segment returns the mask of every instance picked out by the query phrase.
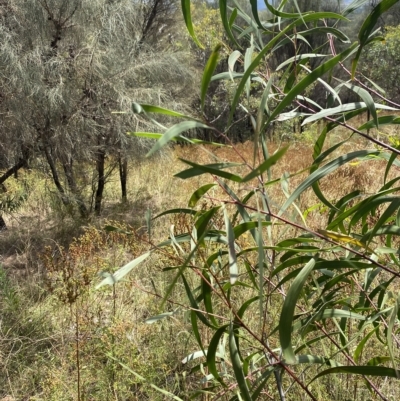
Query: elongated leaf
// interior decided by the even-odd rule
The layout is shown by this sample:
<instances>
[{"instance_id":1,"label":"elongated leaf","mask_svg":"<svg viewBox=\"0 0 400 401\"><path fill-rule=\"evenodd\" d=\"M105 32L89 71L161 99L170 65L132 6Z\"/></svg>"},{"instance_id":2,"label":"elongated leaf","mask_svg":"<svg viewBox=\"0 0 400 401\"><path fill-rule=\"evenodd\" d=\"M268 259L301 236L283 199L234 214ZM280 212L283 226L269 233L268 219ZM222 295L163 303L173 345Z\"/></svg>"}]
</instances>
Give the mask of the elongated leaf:
<instances>
[{"instance_id":1,"label":"elongated leaf","mask_svg":"<svg viewBox=\"0 0 400 401\"><path fill-rule=\"evenodd\" d=\"M258 1L256 0L250 0L251 8L252 8L252 12L254 19L261 30L265 30L265 29L259 18L258 13Z\"/></svg>"},{"instance_id":2,"label":"elongated leaf","mask_svg":"<svg viewBox=\"0 0 400 401\"><path fill-rule=\"evenodd\" d=\"M233 229L234 235L236 239L240 236L244 234L245 232L250 231L258 227L259 227L259 223L256 221L249 221L236 225ZM260 223L262 227L270 226L272 223L268 221L264 221Z\"/></svg>"},{"instance_id":3,"label":"elongated leaf","mask_svg":"<svg viewBox=\"0 0 400 401\"><path fill-rule=\"evenodd\" d=\"M178 277L181 276L191 307L199 320L208 327L215 328L209 321L206 317L206 314L201 312L199 306L189 285L183 273L181 271Z\"/></svg>"},{"instance_id":4,"label":"elongated leaf","mask_svg":"<svg viewBox=\"0 0 400 401\"><path fill-rule=\"evenodd\" d=\"M198 212L197 211L192 209L186 208L179 208L175 209L171 209L163 212L154 217L153 220L168 214L189 214L194 215Z\"/></svg>"},{"instance_id":5,"label":"elongated leaf","mask_svg":"<svg viewBox=\"0 0 400 401\"><path fill-rule=\"evenodd\" d=\"M149 156L159 150L174 138L182 133L191 129L199 128L208 129L213 129L213 128L203 123L195 121L184 121L173 126L167 130L164 134L157 142L148 153L147 156Z\"/></svg>"},{"instance_id":6,"label":"elongated leaf","mask_svg":"<svg viewBox=\"0 0 400 401\"><path fill-rule=\"evenodd\" d=\"M282 207L278 215L281 215L291 204L295 200L308 188L314 183L318 181L344 164L350 161L360 157L364 157L370 155L378 156L382 152L374 150L362 150L349 153L350 154L343 155L336 159L328 163L311 174L299 185Z\"/></svg>"},{"instance_id":7,"label":"elongated leaf","mask_svg":"<svg viewBox=\"0 0 400 401\"><path fill-rule=\"evenodd\" d=\"M360 29L358 36L359 40L361 44L365 44L373 30L378 20L384 12L385 12L398 2L398 0L381 0L376 6L369 15L364 21Z\"/></svg>"},{"instance_id":8,"label":"elongated leaf","mask_svg":"<svg viewBox=\"0 0 400 401\"><path fill-rule=\"evenodd\" d=\"M203 272L201 282L201 295L203 298L204 305L207 312L209 318L213 325L217 327L218 323L214 315L212 299L212 290L213 292L212 282L207 270L205 269Z\"/></svg>"},{"instance_id":9,"label":"elongated leaf","mask_svg":"<svg viewBox=\"0 0 400 401\"><path fill-rule=\"evenodd\" d=\"M267 122L267 124L271 121L283 111L286 107L290 105L293 100L299 95L308 87L324 74L333 69L333 67L350 55L357 47L357 44L352 44L349 48L318 67L304 78L292 89L290 91L273 111Z\"/></svg>"},{"instance_id":10,"label":"elongated leaf","mask_svg":"<svg viewBox=\"0 0 400 401\"><path fill-rule=\"evenodd\" d=\"M157 106L145 104L132 103L132 109L134 113L139 114L144 112L149 113L154 113L175 117L195 120L193 117L171 110Z\"/></svg>"},{"instance_id":11,"label":"elongated leaf","mask_svg":"<svg viewBox=\"0 0 400 401\"><path fill-rule=\"evenodd\" d=\"M377 128L379 127L379 122L376 110L376 106L374 101L372 97L368 91L355 85L347 83L343 85L345 86L351 90L359 95L366 105L372 116L374 121Z\"/></svg>"},{"instance_id":12,"label":"elongated leaf","mask_svg":"<svg viewBox=\"0 0 400 401\"><path fill-rule=\"evenodd\" d=\"M347 245L352 245L360 247L365 249L374 254L374 250L369 247L364 243L357 239L348 235L345 235L341 233L335 231L331 231L319 229L316 231L325 237L329 238L339 243L343 243Z\"/></svg>"},{"instance_id":13,"label":"elongated leaf","mask_svg":"<svg viewBox=\"0 0 400 401\"><path fill-rule=\"evenodd\" d=\"M378 124L381 125L385 125L390 124L388 125L396 124L400 124L400 117L399 117L395 115L390 115L392 116L386 116L378 117ZM375 127L377 123L373 120L371 120L357 128L361 131L363 130L367 130Z\"/></svg>"},{"instance_id":14,"label":"elongated leaf","mask_svg":"<svg viewBox=\"0 0 400 401\"><path fill-rule=\"evenodd\" d=\"M216 213L217 213L220 208L220 206L216 206L207 210L203 213L200 216L197 220L196 219L195 225L197 232L197 238L206 237L204 236L208 233L206 232L211 228L211 224L212 219Z\"/></svg>"},{"instance_id":15,"label":"elongated leaf","mask_svg":"<svg viewBox=\"0 0 400 401\"><path fill-rule=\"evenodd\" d=\"M227 0L221 0L219 1L220 13L222 21L225 31L232 42L239 48L241 48L241 47L236 40L232 32L230 22L228 19L227 8Z\"/></svg>"},{"instance_id":16,"label":"elongated leaf","mask_svg":"<svg viewBox=\"0 0 400 401\"><path fill-rule=\"evenodd\" d=\"M293 351L291 339L292 327L295 310L298 298L305 283L308 277L315 265L317 259L312 258L304 267L300 273L296 277L288 291L287 295L284 302L280 316L279 325L279 335L283 356L287 364L292 364L296 363L296 357Z\"/></svg>"},{"instance_id":17,"label":"elongated leaf","mask_svg":"<svg viewBox=\"0 0 400 401\"><path fill-rule=\"evenodd\" d=\"M197 351L190 354L184 358L181 362L183 364L185 364L189 362L199 358L206 357L207 351L206 349L206 351L200 350L202 351Z\"/></svg>"},{"instance_id":18,"label":"elongated leaf","mask_svg":"<svg viewBox=\"0 0 400 401\"><path fill-rule=\"evenodd\" d=\"M238 268L237 261L235 246L235 238L231 222L230 221L228 213L224 205L224 216L225 224L228 240L228 254L229 262L230 284L234 284L237 280L239 272Z\"/></svg>"},{"instance_id":19,"label":"elongated leaf","mask_svg":"<svg viewBox=\"0 0 400 401\"><path fill-rule=\"evenodd\" d=\"M277 162L286 152L288 148L288 146L286 146L278 151L273 155L271 156L256 168L250 173L241 180L241 182L247 182L259 176Z\"/></svg>"},{"instance_id":20,"label":"elongated leaf","mask_svg":"<svg viewBox=\"0 0 400 401\"><path fill-rule=\"evenodd\" d=\"M387 330L387 341L388 349L392 364L394 369L397 373L397 377L399 380L400 376L400 372L399 371L394 368L396 368L395 359L395 352L393 344L393 336L396 335L396 334L394 330L395 321L396 321L399 309L399 305L400 297L397 297L395 304L392 311L390 315L389 322Z\"/></svg>"},{"instance_id":21,"label":"elongated leaf","mask_svg":"<svg viewBox=\"0 0 400 401\"><path fill-rule=\"evenodd\" d=\"M189 143L194 144L198 144L211 145L219 147L225 147L226 145L220 143L200 140L195 138L188 138L182 135L179 135L171 139L171 141L180 141ZM127 135L152 139L158 140L162 138L164 134L157 133L143 132L127 132Z\"/></svg>"},{"instance_id":22,"label":"elongated leaf","mask_svg":"<svg viewBox=\"0 0 400 401\"><path fill-rule=\"evenodd\" d=\"M202 196L208 192L208 190L215 186L215 184L207 184L197 189L192 195L189 201L188 206L191 207L195 207L195 206L197 203L202 197Z\"/></svg>"},{"instance_id":23,"label":"elongated leaf","mask_svg":"<svg viewBox=\"0 0 400 401\"><path fill-rule=\"evenodd\" d=\"M312 115L313 116L308 117L303 121L302 125L318 120L322 118L339 114L354 110L361 109L366 109L368 105L364 102L354 102L352 103L345 104L333 108L327 109L322 110L317 113ZM390 110L396 110L395 108L388 106L374 103L375 109Z\"/></svg>"},{"instance_id":24,"label":"elongated leaf","mask_svg":"<svg viewBox=\"0 0 400 401\"><path fill-rule=\"evenodd\" d=\"M206 354L206 352L204 348L202 340L202 336L200 334L198 324L198 319L197 314L195 311L191 310L190 312L191 322L191 326L192 330L197 342L202 350L204 355Z\"/></svg>"},{"instance_id":25,"label":"elongated leaf","mask_svg":"<svg viewBox=\"0 0 400 401\"><path fill-rule=\"evenodd\" d=\"M151 387L165 396L169 398L173 399L177 401L183 401L182 399L167 391L158 387L150 382L148 382L145 378L134 371L127 365L121 362L112 355L108 354L107 356L112 359L116 361L119 364L125 369L132 374L143 383Z\"/></svg>"},{"instance_id":26,"label":"elongated leaf","mask_svg":"<svg viewBox=\"0 0 400 401\"><path fill-rule=\"evenodd\" d=\"M377 366L339 366L341 367L336 367L325 370L321 372L314 377L310 383L320 377L327 375L338 373L353 374L366 376L389 377L398 378L399 371L394 369L385 367Z\"/></svg>"},{"instance_id":27,"label":"elongated leaf","mask_svg":"<svg viewBox=\"0 0 400 401\"><path fill-rule=\"evenodd\" d=\"M276 71L277 71L281 69L285 66L294 62L294 61L298 61L303 59L307 59L317 57L327 57L327 55L323 54L307 53L303 53L305 54L300 54L290 58L285 61L279 65L276 69Z\"/></svg>"},{"instance_id":28,"label":"elongated leaf","mask_svg":"<svg viewBox=\"0 0 400 401\"><path fill-rule=\"evenodd\" d=\"M397 0L381 0L376 6L369 15L364 21L361 27L358 35L360 46L356 55L352 63L352 78L354 78L359 58L361 54L363 47L367 44L369 39L378 20L384 12L385 12L391 7L399 1Z\"/></svg>"},{"instance_id":29,"label":"elongated leaf","mask_svg":"<svg viewBox=\"0 0 400 401\"><path fill-rule=\"evenodd\" d=\"M184 171L175 175L177 177L185 179L197 175L207 173L215 175L236 182L241 182L242 178L232 173L227 172L222 170L221 168L226 168L226 165L214 167L213 165L202 165L183 159L178 159L183 162L195 168L188 171Z\"/></svg>"},{"instance_id":30,"label":"elongated leaf","mask_svg":"<svg viewBox=\"0 0 400 401\"><path fill-rule=\"evenodd\" d=\"M234 80L233 76L234 70L234 66L236 62L242 55L238 50L235 50L235 51L231 53L228 59L228 70L232 81ZM217 75L212 78L216 79Z\"/></svg>"},{"instance_id":31,"label":"elongated leaf","mask_svg":"<svg viewBox=\"0 0 400 401\"><path fill-rule=\"evenodd\" d=\"M220 80L227 80L231 79L233 80L241 78L243 78L243 77L245 73L237 72L223 72L218 74L217 74L212 77L211 81ZM250 79L253 81L258 81L259 77L254 73L250 75Z\"/></svg>"},{"instance_id":32,"label":"elongated leaf","mask_svg":"<svg viewBox=\"0 0 400 401\"><path fill-rule=\"evenodd\" d=\"M225 384L219 374L216 364L216 357L221 357L216 350L218 350L221 338L227 330L230 325L224 325L219 328L214 334L210 342L207 353L207 366L210 372L214 377L218 381L225 386Z\"/></svg>"},{"instance_id":33,"label":"elongated leaf","mask_svg":"<svg viewBox=\"0 0 400 401\"><path fill-rule=\"evenodd\" d=\"M332 13L313 13L298 19L286 27L267 44L259 53L245 72L241 81L236 91L231 107L231 111L228 122L229 125L233 118L233 116L248 78L278 41L297 25L317 20L320 18L329 18L328 14L335 18L343 19L343 17L337 14ZM330 70L338 63L352 53L353 50L357 48L357 44L353 44L350 48L319 67L311 74L300 82L281 102L274 111L267 122L267 124L270 122L278 115L291 103L293 99L318 78Z\"/></svg>"},{"instance_id":34,"label":"elongated leaf","mask_svg":"<svg viewBox=\"0 0 400 401\"><path fill-rule=\"evenodd\" d=\"M204 46L200 43L195 34L192 22L191 15L190 4L191 6L191 0L181 0L181 7L185 22L188 31L194 41L200 48L204 48Z\"/></svg>"},{"instance_id":35,"label":"elongated leaf","mask_svg":"<svg viewBox=\"0 0 400 401\"><path fill-rule=\"evenodd\" d=\"M372 230L368 233L370 237L371 238L366 238L366 235L361 239L366 240L369 242L379 229L381 229L384 225L394 213L400 209L400 198L395 197L389 204L386 209L382 214L379 219L375 224Z\"/></svg>"},{"instance_id":36,"label":"elongated leaf","mask_svg":"<svg viewBox=\"0 0 400 401\"><path fill-rule=\"evenodd\" d=\"M160 320L162 320L168 317L174 316L173 315L177 312L166 312L152 317L145 320L145 323L150 324L152 324Z\"/></svg>"},{"instance_id":37,"label":"elongated leaf","mask_svg":"<svg viewBox=\"0 0 400 401\"><path fill-rule=\"evenodd\" d=\"M253 40L253 36L251 34L251 38L250 43L251 43L250 47L246 49L246 51L244 59L244 69L247 70L251 64L254 50ZM246 91L247 101L249 101L250 93L250 78L249 78L246 83ZM254 0L256 1L258 0Z\"/></svg>"},{"instance_id":38,"label":"elongated leaf","mask_svg":"<svg viewBox=\"0 0 400 401\"><path fill-rule=\"evenodd\" d=\"M203 75L201 86L201 109L204 110L205 100L209 84L211 80L212 75L214 72L218 62L219 52L221 48L221 44L217 44L213 51L212 52L208 60L204 70Z\"/></svg>"},{"instance_id":39,"label":"elongated leaf","mask_svg":"<svg viewBox=\"0 0 400 401\"><path fill-rule=\"evenodd\" d=\"M232 364L232 365L237 383L240 390L241 395L244 401L253 401L244 375L241 361L236 341L235 334L234 326L235 325L231 324L229 334L229 348Z\"/></svg>"},{"instance_id":40,"label":"elongated leaf","mask_svg":"<svg viewBox=\"0 0 400 401\"><path fill-rule=\"evenodd\" d=\"M200 165L196 165L196 166L189 169L182 171L179 173L175 174L175 177L183 179L187 179L190 178L207 173L211 170L204 171L206 170L195 167L198 166L205 167L211 169L215 169L219 170L232 167L238 167L243 165L240 163L212 163L214 164ZM187 162L183 159L180 159L184 162Z\"/></svg>"},{"instance_id":41,"label":"elongated leaf","mask_svg":"<svg viewBox=\"0 0 400 401\"><path fill-rule=\"evenodd\" d=\"M112 274L108 274L107 277L102 280L96 287L96 289L97 289L105 285L111 285L111 286L118 282L130 272L130 271L141 263L145 260L150 256L152 252L150 251L138 257L119 269L114 273Z\"/></svg>"}]
</instances>

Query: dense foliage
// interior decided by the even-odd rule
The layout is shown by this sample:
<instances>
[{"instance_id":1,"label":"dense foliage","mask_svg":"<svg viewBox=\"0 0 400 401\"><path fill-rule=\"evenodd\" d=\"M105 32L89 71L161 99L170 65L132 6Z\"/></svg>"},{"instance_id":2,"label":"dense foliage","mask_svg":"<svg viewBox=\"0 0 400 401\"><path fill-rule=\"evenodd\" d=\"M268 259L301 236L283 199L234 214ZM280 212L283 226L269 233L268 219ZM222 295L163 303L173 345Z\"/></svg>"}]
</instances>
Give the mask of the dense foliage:
<instances>
[{"instance_id":1,"label":"dense foliage","mask_svg":"<svg viewBox=\"0 0 400 401\"><path fill-rule=\"evenodd\" d=\"M362 381L355 381L352 399L366 399L366 390L383 400L390 399L392 381L398 379L400 298L398 294L400 217L399 176L391 173L398 165L399 149L368 134L370 128L400 123L396 111L372 83L368 84L360 77L358 64L362 54L383 39L375 29L379 19L398 1L384 0L375 5L360 26L356 41L352 41L340 29L339 22L352 17L357 9L369 2L357 0L335 11L299 9L296 1L267 3L268 13L260 17L256 1L251 1L252 14L248 15L237 1L232 8L223 0L219 4L221 20L231 47L225 72L214 75L222 45L217 44L204 69L201 87L201 107L204 111L210 81L221 80L234 82L229 112L224 129L217 128L207 117L195 118L155 106L134 104L135 113L167 115L182 120L159 134L135 133L139 136L159 139L148 154L152 154L174 139L184 140L183 133L192 128L206 129L235 148L230 134L236 122L236 110L243 112L251 123L254 153L250 159L237 150L240 163L217 159L210 165L182 159L188 168L175 175L182 180L208 174L209 182L199 187L189 198L187 208L168 210L159 215L176 214L186 218L177 234L172 226L168 239L114 273L106 276L99 286L115 284L152 254L172 247L175 254L174 263L164 268L172 278L165 292L161 306L174 305L173 291L182 284L188 298L186 310L190 318L192 334L198 345L182 362L191 364L191 373L201 375L197 392L192 393L192 398L241 400L272 399L288 400L307 399L349 399L332 376L338 374L359 375ZM303 126L321 120L308 173L293 190L290 183L299 174L275 176L273 166L279 164L288 147L284 145L271 154L267 134L272 123L301 117ZM360 187L333 200L320 184L345 166L361 164L365 170L380 162L386 163L383 176L374 178L379 190L369 194ZM312 208L320 213L319 226L309 226L306 219L311 210L302 210L301 201L311 190L317 203ZM182 5L186 25L194 40L201 46L192 25L189 0L183 0ZM355 135L367 140L364 147L348 153L345 147ZM326 93L325 105L309 97L310 90L316 85ZM165 311L147 321L153 324L180 312ZM349 135L337 141L331 134L340 125ZM338 95L349 90L358 101L344 103ZM283 200L270 195L275 186L281 186ZM361 124L357 117L367 112L371 115L371 120ZM284 60L280 59L286 47L292 48L292 54ZM270 60L281 60L272 70ZM312 39L325 37L323 44ZM241 166L247 173L236 173ZM258 94L255 108L253 93Z\"/></svg>"}]
</instances>

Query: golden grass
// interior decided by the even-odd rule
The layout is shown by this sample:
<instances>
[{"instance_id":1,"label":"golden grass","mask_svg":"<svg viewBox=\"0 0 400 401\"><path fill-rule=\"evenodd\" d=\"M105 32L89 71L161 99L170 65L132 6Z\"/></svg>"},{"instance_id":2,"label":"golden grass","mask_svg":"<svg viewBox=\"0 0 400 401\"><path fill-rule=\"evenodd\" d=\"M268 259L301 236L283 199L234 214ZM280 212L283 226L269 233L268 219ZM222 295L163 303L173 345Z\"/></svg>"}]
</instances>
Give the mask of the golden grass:
<instances>
[{"instance_id":1,"label":"golden grass","mask_svg":"<svg viewBox=\"0 0 400 401\"><path fill-rule=\"evenodd\" d=\"M16 400L76 400L76 323L79 327L82 391L90 400L161 400L165 398L136 379L113 360L110 355L125 363L150 381L185 398L186 391L198 387L197 376L188 377L188 368L180 363L184 356L198 348L191 334L189 318L182 307L175 317L153 325L146 324L145 319L158 313L159 298L168 286L175 272L163 272L163 268L177 264L181 260L172 250L155 254L149 261L133 271L125 282L113 289L108 287L98 291L93 290L94 283L99 281L96 274L104 270L112 271L166 238L173 223L176 233L184 232L189 221L181 216L166 216L154 221L151 239L146 235L144 213L150 209L154 217L163 210L186 207L191 194L200 186L212 182L212 177L204 175L183 181L172 176L186 167L178 158L187 159L200 164L219 161L252 162L254 150L252 142L222 148L178 146L164 153L163 157L130 163L128 204L120 204L118 174L111 175L105 193L103 217L83 223L60 205L47 178L31 172L32 190L28 201L15 215L7 217L8 231L0 234L1 262L4 274L0 278L2 324L0 331L0 387L0 398L8 396ZM356 161L339 169L321 181L321 188L329 200L336 201L352 190L359 189L365 193L374 193L381 186L385 165L383 161L367 162ZM312 148L296 141L291 144L283 159L272 168L273 178L279 178L285 173L294 174L312 165ZM366 399L363 390L354 390L356 386L363 387L362 383L352 379L345 386L336 376L329 385L314 388L322 399L343 400L346 396L341 389L357 393L358 400ZM319 202L310 189L297 202L301 211L310 210L305 221L312 230L323 227L327 218L326 209L315 207ZM68 264L72 264L72 280L83 280L82 270L87 267L90 285L80 284L84 289L75 302L65 303L60 294L70 284L62 278ZM178 285L165 309L170 312L187 303L183 289ZM286 198L278 183L266 189L276 211ZM102 230L104 224L118 225L133 234L111 242L112 236ZM199 207L208 202L217 205L229 198L217 185ZM332 157L363 147L363 141L352 140L334 153ZM246 185L231 185L240 198L256 185L255 181ZM289 187L291 192L307 175L306 171L289 179ZM275 322L281 300L270 306L270 325ZM282 233L277 225L273 233L278 240L294 234L294 228ZM329 140L330 144L344 137L345 132L337 130ZM244 175L251 171L245 165L231 170L237 174ZM51 279L57 291L43 285L43 275ZM396 135L396 131L382 132L377 133L386 138ZM271 143L268 150L272 155L281 145ZM201 328L206 342L210 340L211 331ZM400 172L397 167L392 167L391 178ZM194 288L198 280L194 275L189 282ZM390 380L379 384L383 390L389 386ZM292 400L301 395L295 392L287 398ZM278 346L275 339L271 337L271 346ZM14 349L13 342L22 345ZM244 236L241 245L247 246ZM222 217L219 223L224 230ZM251 325L258 325L255 318Z\"/></svg>"}]
</instances>

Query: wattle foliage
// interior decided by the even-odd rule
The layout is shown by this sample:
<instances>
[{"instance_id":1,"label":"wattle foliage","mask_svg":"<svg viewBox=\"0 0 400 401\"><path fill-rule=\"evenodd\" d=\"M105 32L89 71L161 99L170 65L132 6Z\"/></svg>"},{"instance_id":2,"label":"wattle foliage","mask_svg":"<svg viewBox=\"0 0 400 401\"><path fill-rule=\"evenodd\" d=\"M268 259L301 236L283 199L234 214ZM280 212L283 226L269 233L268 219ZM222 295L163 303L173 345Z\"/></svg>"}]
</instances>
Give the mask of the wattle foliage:
<instances>
[{"instance_id":1,"label":"wattle foliage","mask_svg":"<svg viewBox=\"0 0 400 401\"><path fill-rule=\"evenodd\" d=\"M173 139L184 139L185 130L195 128L209 129L233 147L229 133L238 108L246 111L253 127L254 155L251 160L243 159L241 166L247 173L237 173L238 164L220 161L206 165L183 160L189 167L176 176L182 179L207 174L211 182L198 188L191 196L187 208L165 211L187 216L188 231L175 236L172 230L169 239L155 247L151 252L156 252L161 248L174 247L177 265L166 267L176 273L164 295L164 303L170 300L176 283L182 283L186 291L193 335L199 347L182 361L196 363L191 372L201 371L203 378L195 397L207 393L210 398L253 401L269 395L273 399L299 399L289 393L294 383L313 401L319 398L314 381L323 376L339 373L361 375L364 387L385 401L387 396L376 380L381 376L398 379L399 343L398 326L400 298L397 294L400 262L399 253L400 218L399 177L388 178L397 161L400 150L369 135L368 129L388 124L398 124L397 108L387 106L387 99L358 79L357 65L360 57L378 37L374 29L379 17L398 1L382 0L371 12L362 25L356 42L352 43L340 29L338 22L351 17L350 12L367 2L356 0L339 14L331 12L294 12L285 8L287 1L282 0L275 8L268 3L269 16L264 20L258 13L256 0L251 1L253 15L246 15L237 2L234 8L228 6L226 0L219 0L221 20L234 49L228 61L229 70L213 78L219 46L212 53L205 69L200 94L203 105L211 79L226 79L237 83L231 105L230 118L224 131L217 130L205 115L202 120L176 115L181 121L159 135L154 152ZM304 122L322 121L307 176L293 191L289 191L288 176L276 177L271 167L280 162L287 149L283 148L270 155L267 132L273 121L304 117ZM332 199L320 189L320 181L349 164L363 162L366 169L377 160L386 163L384 176L375 178L381 182L379 192L368 194L358 190L347 193L339 199ZM307 211L300 208L298 200L308 190L312 190L326 211L319 229L310 228L306 222ZM268 61L285 46L293 46L296 54L281 65L279 73L268 69ZM319 54L319 50L309 47L308 37L324 34L331 54ZM114 284L145 258L146 254L105 279L101 284ZM317 83L327 94L326 105L318 104L307 96L307 90ZM355 134L366 138L370 146L347 153L344 147ZM338 142L327 140L333 129L339 126L346 127L350 136ZM190 0L183 0L182 5L189 32L195 37L190 12ZM357 102L342 104L339 92L345 87L359 98ZM270 195L270 188L281 185L285 199L280 205ZM247 107L254 87L261 93L256 111ZM340 68L349 73L347 82L332 79ZM357 117L368 110L372 120L360 126ZM316 55L324 60L312 69L308 63ZM394 115L379 117L377 109L388 109ZM168 312L151 319L150 324L172 315ZM335 43L342 40L341 51L336 53ZM374 343L373 352L366 352L369 343ZM154 108L151 112L174 113ZM247 48L238 46L247 39ZM199 199L204 200L203 207L199 207ZM237 63L240 71L232 71Z\"/></svg>"}]
</instances>

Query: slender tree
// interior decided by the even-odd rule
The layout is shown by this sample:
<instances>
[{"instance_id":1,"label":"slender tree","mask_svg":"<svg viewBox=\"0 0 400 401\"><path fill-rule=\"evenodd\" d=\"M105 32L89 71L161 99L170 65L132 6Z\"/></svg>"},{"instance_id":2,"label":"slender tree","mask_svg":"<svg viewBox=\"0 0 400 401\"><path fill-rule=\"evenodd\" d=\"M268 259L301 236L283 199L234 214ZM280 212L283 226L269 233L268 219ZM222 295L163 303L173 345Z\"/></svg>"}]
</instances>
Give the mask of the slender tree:
<instances>
[{"instance_id":1,"label":"slender tree","mask_svg":"<svg viewBox=\"0 0 400 401\"><path fill-rule=\"evenodd\" d=\"M137 101L161 104L167 100L179 104L189 91L183 89L192 84L190 69L185 66L184 54L178 54L174 49L164 50L156 43L162 36L161 24L173 24L176 10L168 0L134 1L126 0L35 0L28 2L21 0L6 0L0 4L0 36L1 44L0 65L2 69L0 108L3 116L0 146L7 149L8 159L14 162L8 166L14 170L24 166L29 155L45 159L51 177L63 203L76 206L83 217L92 212L87 190L92 183L95 213L100 214L104 190L109 167L120 160L124 171L121 176L123 189L122 198L126 198L127 156L142 154L147 142L129 137L125 133L134 126L140 129L145 122L129 112L131 103ZM92 181L81 174L93 165ZM166 90L166 85L177 89ZM126 114L114 114L121 111Z\"/></svg>"}]
</instances>

